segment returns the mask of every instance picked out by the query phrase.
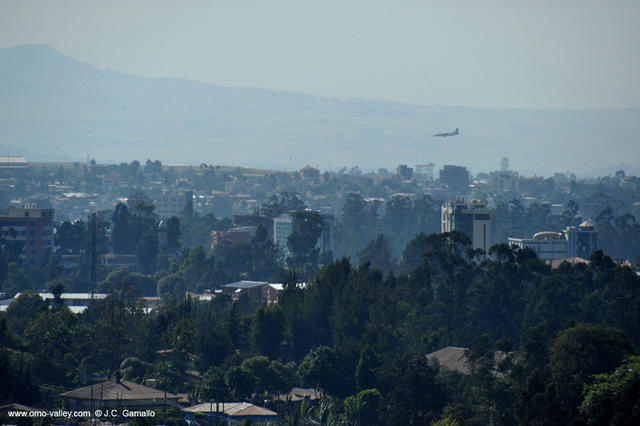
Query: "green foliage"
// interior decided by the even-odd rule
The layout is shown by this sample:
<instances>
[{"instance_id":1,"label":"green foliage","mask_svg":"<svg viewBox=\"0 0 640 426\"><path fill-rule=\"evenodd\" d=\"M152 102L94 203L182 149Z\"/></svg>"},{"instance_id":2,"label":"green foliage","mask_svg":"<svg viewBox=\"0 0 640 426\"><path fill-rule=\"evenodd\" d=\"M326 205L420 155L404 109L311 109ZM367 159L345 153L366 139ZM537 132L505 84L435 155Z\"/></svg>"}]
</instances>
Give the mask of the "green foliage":
<instances>
[{"instance_id":1,"label":"green foliage","mask_svg":"<svg viewBox=\"0 0 640 426\"><path fill-rule=\"evenodd\" d=\"M382 396L377 389L367 389L359 392L358 394L347 397L344 401L345 417L348 423L352 425L372 425L379 424L383 405L383 401Z\"/></svg>"},{"instance_id":2,"label":"green foliage","mask_svg":"<svg viewBox=\"0 0 640 426\"><path fill-rule=\"evenodd\" d=\"M594 425L635 425L640 423L640 357L632 356L623 361L614 372L596 375L592 383L584 387L584 399L579 408L580 412L579 424Z\"/></svg>"}]
</instances>

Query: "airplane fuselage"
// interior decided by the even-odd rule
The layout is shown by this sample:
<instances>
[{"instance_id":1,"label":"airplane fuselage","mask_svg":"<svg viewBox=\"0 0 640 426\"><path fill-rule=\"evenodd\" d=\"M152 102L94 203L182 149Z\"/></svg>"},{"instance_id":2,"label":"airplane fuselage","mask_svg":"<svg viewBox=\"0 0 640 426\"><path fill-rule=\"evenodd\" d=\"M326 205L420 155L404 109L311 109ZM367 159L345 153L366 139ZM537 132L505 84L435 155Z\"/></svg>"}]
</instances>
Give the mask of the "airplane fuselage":
<instances>
[{"instance_id":1,"label":"airplane fuselage","mask_svg":"<svg viewBox=\"0 0 640 426\"><path fill-rule=\"evenodd\" d=\"M455 136L459 134L459 129L457 128L456 127L455 131L451 132L438 133L433 136L435 137L444 137Z\"/></svg>"}]
</instances>

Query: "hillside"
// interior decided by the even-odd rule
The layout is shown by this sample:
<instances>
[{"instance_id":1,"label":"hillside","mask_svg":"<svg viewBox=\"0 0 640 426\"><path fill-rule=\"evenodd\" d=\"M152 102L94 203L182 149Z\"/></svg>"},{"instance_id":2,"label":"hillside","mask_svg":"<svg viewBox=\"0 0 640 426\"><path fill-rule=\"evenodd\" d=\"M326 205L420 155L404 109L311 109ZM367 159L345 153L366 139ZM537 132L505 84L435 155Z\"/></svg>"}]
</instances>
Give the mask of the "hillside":
<instances>
[{"instance_id":1,"label":"hillside","mask_svg":"<svg viewBox=\"0 0 640 426\"><path fill-rule=\"evenodd\" d=\"M349 99L327 99L309 95L248 88L229 88L185 80L164 78L156 79L99 69L66 56L45 45L25 45L0 51L0 149L3 153L26 155L30 161L64 161L85 159L87 154L101 162L116 162L150 158L173 164L198 164L203 163L268 168L291 169L310 164L326 168L359 166L363 168L394 167L400 163L464 164L476 171L496 169L502 156L508 156L513 168L530 173L549 173L568 170L583 173L625 163L638 167L640 156L640 109L614 110L532 110L408 105L378 100ZM433 133L452 130L460 127L460 136L444 139L431 137Z\"/></svg>"}]
</instances>

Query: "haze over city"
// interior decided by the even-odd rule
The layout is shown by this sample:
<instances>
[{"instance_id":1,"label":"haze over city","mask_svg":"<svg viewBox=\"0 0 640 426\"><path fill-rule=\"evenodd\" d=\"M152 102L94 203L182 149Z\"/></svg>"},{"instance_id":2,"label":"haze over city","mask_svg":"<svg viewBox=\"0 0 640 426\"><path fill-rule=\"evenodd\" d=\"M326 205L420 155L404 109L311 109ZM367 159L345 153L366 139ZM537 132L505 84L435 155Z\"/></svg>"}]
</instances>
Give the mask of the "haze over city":
<instances>
[{"instance_id":1,"label":"haze over city","mask_svg":"<svg viewBox=\"0 0 640 426\"><path fill-rule=\"evenodd\" d=\"M640 2L636 1L202 1L0 1L0 424L211 426L215 424L395 426L640 425L640 25Z\"/></svg>"},{"instance_id":2,"label":"haze over city","mask_svg":"<svg viewBox=\"0 0 640 426\"><path fill-rule=\"evenodd\" d=\"M536 2L464 2L406 2L402 6L381 2L242 2L135 2L75 3L77 2L2 2L0 49L30 44L47 45L57 53L97 67L88 81L111 80L111 85L92 84L83 88L63 77L75 72L38 50L11 55L3 50L3 110L0 121L5 130L0 143L6 153L26 156L32 160L80 161L89 156L101 162L131 161L152 148L164 163L197 164L201 162L290 170L309 164L325 169L359 166L364 169L393 168L397 163L426 162L464 164L476 171L493 169L503 155L509 157L513 167L526 173L551 174L557 170L587 175L607 174L623 167L635 169L640 149L639 57L633 53L640 40L637 25L640 7L636 2ZM458 138L444 142L433 140L431 134L461 128ZM202 81L216 86L198 86L183 80ZM41 114L36 120L31 102L35 103ZM154 80L132 79L127 75L147 76ZM216 90L225 87L254 89Z\"/></svg>"}]
</instances>

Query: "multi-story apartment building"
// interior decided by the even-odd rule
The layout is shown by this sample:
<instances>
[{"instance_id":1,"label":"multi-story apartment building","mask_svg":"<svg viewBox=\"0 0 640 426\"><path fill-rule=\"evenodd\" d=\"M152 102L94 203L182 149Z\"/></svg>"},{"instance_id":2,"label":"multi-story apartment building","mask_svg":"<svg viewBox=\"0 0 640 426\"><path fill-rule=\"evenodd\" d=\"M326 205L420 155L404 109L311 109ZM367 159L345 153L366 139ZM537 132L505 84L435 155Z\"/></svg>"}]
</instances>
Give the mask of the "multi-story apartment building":
<instances>
[{"instance_id":1,"label":"multi-story apartment building","mask_svg":"<svg viewBox=\"0 0 640 426\"><path fill-rule=\"evenodd\" d=\"M23 248L21 253L21 257L27 266L32 266L36 264L38 260L42 258L46 250L53 249L54 245L53 229L54 209L50 208L32 208L26 206L22 208L9 208L8 216L0 216L0 235L2 242L11 241L18 241L23 243Z\"/></svg>"}]
</instances>

